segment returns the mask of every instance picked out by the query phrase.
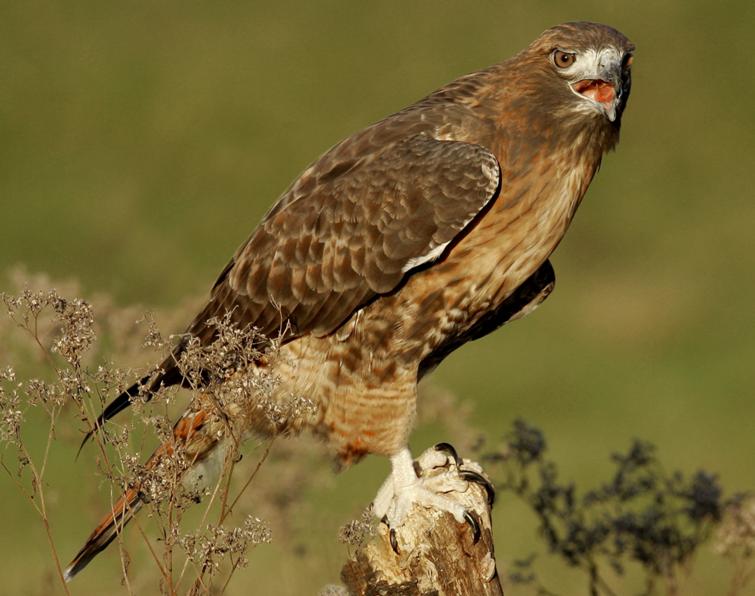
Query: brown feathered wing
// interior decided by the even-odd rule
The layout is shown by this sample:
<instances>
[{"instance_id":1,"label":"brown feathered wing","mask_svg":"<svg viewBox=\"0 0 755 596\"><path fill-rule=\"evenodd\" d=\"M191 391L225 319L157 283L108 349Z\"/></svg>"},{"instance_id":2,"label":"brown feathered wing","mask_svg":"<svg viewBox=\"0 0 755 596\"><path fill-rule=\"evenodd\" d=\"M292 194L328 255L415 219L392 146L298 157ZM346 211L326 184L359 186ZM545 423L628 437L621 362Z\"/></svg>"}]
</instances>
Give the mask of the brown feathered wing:
<instances>
[{"instance_id":1,"label":"brown feathered wing","mask_svg":"<svg viewBox=\"0 0 755 596\"><path fill-rule=\"evenodd\" d=\"M349 319L355 311L381 294L393 292L412 271L441 257L443 252L499 194L502 174L496 157L483 146L461 142L436 140L425 133L400 138L360 155L356 145L352 151L343 143L305 172L289 193L285 194L236 253L213 287L210 301L188 328L188 335L198 337L205 346L215 338L211 318L228 316L239 327L255 326L262 335L287 341L306 334L328 335ZM182 345L161 365L161 372L150 380L143 379L113 400L97 420L98 425L128 406L143 384L150 382L148 393L160 386L182 382L176 364Z\"/></svg>"}]
</instances>

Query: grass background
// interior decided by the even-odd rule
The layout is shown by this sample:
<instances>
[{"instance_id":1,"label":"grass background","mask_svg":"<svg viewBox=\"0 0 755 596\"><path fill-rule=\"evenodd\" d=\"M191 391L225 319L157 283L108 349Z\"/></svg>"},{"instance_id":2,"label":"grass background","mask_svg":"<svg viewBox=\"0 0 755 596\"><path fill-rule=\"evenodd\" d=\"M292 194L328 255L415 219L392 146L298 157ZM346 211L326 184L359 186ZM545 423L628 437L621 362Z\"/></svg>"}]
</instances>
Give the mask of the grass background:
<instances>
[{"instance_id":1,"label":"grass background","mask_svg":"<svg viewBox=\"0 0 755 596\"><path fill-rule=\"evenodd\" d=\"M229 257L289 181L323 150L352 132L404 106L459 75L508 57L553 23L581 19L609 22L637 44L633 89L618 151L607 158L554 261L558 279L556 292L535 316L455 352L434 375L434 382L472 402L475 426L494 436L520 415L544 428L565 475L586 484L608 469L607 455L637 436L656 442L668 467L714 469L731 490L755 487L755 280L753 162L755 139L752 99L755 89L755 4L744 1L661 0L652 3L563 0L559 2L339 1L301 2L51 2L0 2L0 272L18 263L56 277L80 279L85 293L108 292L121 304L141 303L165 309L206 292ZM305 594L335 580L346 549L335 541L335 530L368 502L389 468L373 458L320 487L307 487L317 514L297 521L299 544L317 554L294 561L285 544L259 548L232 594L255 586L261 594ZM42 532L29 507L6 481L2 487L0 566L6 593L36 593L51 565ZM53 528L63 558L74 552L100 513L96 500L77 501L77 489L89 473L86 460L74 466L70 452L55 456ZM533 519L505 500L495 509L499 563L527 555L535 545ZM727 565L706 550L684 594L721 594ZM80 595L119 590L116 559L105 555L71 587ZM544 579L560 593L584 594L584 579L543 557ZM447 436L428 426L413 436L417 451Z\"/></svg>"}]
</instances>

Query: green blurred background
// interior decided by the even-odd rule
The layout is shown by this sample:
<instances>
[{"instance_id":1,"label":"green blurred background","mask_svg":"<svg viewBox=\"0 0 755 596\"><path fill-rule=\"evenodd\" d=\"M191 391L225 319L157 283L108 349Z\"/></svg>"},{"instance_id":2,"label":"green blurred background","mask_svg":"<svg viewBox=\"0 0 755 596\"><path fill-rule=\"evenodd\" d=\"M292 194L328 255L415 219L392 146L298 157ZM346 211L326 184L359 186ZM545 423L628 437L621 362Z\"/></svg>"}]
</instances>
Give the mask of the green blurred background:
<instances>
[{"instance_id":1,"label":"green blurred background","mask_svg":"<svg viewBox=\"0 0 755 596\"><path fill-rule=\"evenodd\" d=\"M473 403L472 420L481 431L498 435L519 415L544 428L564 475L586 484L608 469L607 454L638 436L656 442L667 466L691 471L701 466L718 472L729 489L755 488L755 302L754 181L755 3L663 0L654 3L562 0L558 2L334 1L306 2L0 2L0 274L16 264L82 283L84 294L106 291L122 304L140 303L164 309L205 293L228 258L291 179L327 147L356 130L408 104L455 77L511 56L548 26L567 20L596 20L615 26L637 43L633 90L617 152L608 156L563 244L553 258L559 281L554 295L534 316L458 351L441 366L431 381ZM347 549L335 541L336 530L370 500L389 467L373 457L320 488L308 487L318 515L297 521L298 542L316 554L300 565L284 544L258 548L233 593L310 594L336 578ZM2 481L0 556L4 594L37 594L51 565L41 526L7 480ZM59 492L52 506L53 530L63 558L74 552L102 511L76 501L78 482L91 477L86 462L74 465L70 453L54 460ZM534 549L534 519L505 499L496 506L497 550L501 567ZM719 594L730 569L706 548L684 594ZM72 585L74 595L119 591L116 558L99 560ZM544 580L562 594L585 594L583 577L543 557ZM427 426L414 435L415 452L449 435Z\"/></svg>"}]
</instances>

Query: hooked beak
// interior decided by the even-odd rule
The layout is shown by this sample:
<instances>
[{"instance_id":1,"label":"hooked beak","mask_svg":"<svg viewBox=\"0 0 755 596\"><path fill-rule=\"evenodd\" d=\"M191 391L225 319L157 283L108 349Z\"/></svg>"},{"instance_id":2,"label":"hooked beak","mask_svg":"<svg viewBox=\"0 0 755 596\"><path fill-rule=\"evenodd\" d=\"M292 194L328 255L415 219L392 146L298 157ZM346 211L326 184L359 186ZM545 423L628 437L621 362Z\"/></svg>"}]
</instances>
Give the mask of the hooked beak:
<instances>
[{"instance_id":1,"label":"hooked beak","mask_svg":"<svg viewBox=\"0 0 755 596\"><path fill-rule=\"evenodd\" d=\"M600 79L583 79L572 84L572 89L578 94L598 105L603 109L610 121L614 121L616 117L616 101L618 96L615 85L611 82Z\"/></svg>"},{"instance_id":2,"label":"hooked beak","mask_svg":"<svg viewBox=\"0 0 755 596\"><path fill-rule=\"evenodd\" d=\"M595 105L605 114L609 121L613 122L620 116L627 98L630 84L628 67L631 63L631 55L623 65L621 59L615 53L598 56L594 77L577 80L570 85L573 92Z\"/></svg>"}]
</instances>

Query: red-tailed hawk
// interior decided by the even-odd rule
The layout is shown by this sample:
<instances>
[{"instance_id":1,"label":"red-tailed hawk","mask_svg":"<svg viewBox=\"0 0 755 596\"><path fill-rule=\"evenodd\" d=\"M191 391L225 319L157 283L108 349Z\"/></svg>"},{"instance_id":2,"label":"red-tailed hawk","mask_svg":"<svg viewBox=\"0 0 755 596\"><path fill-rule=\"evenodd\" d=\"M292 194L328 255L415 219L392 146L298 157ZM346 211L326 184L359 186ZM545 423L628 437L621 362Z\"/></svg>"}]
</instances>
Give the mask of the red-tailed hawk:
<instances>
[{"instance_id":1,"label":"red-tailed hawk","mask_svg":"<svg viewBox=\"0 0 755 596\"><path fill-rule=\"evenodd\" d=\"M579 22L553 26L511 59L454 81L414 104L357 133L327 151L294 181L238 250L213 286L209 302L187 329L187 335L208 345L218 330L207 321L228 316L240 328L256 327L263 335L281 338L280 355L269 364L259 360L248 368L269 366L281 380L272 399L306 395L316 407L273 419L254 406L254 398L222 414L239 434L270 434L310 429L326 439L344 464L372 452L390 457L393 472L375 498L374 511L392 526L400 525L413 502L427 502L448 510L463 521L465 512L428 488L414 468L407 445L415 414L418 380L455 348L531 311L550 293L555 279L548 258L560 242L605 153L616 145L630 87L633 45L624 35L605 25ZM213 463L223 458L230 442L227 421L200 400L175 425L175 442L160 448L147 465L152 467L181 448L192 464L186 478L208 481ZM96 529L65 573L69 580L114 538L140 505L143 495L137 487L130 489ZM125 408L138 393L185 382L176 363L189 341L183 341L155 374L136 383L105 408L98 425Z\"/></svg>"}]
</instances>

